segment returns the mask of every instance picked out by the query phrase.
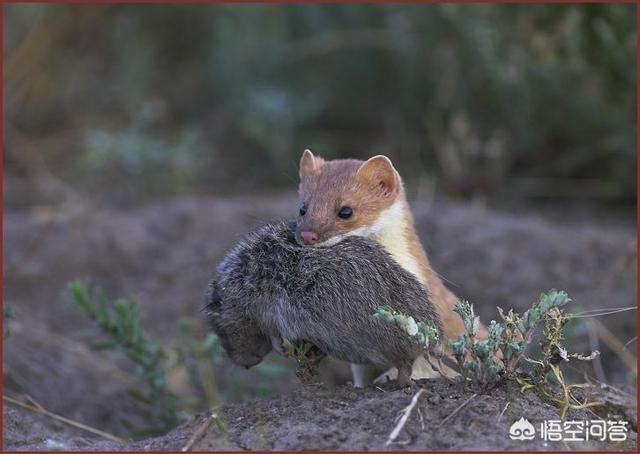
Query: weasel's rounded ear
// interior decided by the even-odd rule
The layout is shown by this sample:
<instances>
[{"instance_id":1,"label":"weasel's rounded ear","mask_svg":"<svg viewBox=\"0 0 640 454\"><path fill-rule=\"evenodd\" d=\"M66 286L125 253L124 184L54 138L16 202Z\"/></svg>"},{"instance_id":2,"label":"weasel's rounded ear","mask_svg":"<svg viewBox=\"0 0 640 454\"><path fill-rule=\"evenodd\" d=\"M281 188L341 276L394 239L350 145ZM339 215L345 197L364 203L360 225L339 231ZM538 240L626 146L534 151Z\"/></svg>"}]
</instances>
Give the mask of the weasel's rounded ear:
<instances>
[{"instance_id":1,"label":"weasel's rounded ear","mask_svg":"<svg viewBox=\"0 0 640 454\"><path fill-rule=\"evenodd\" d=\"M380 190L382 195L386 197L396 195L400 189L401 182L399 176L390 159L383 155L377 155L367 160L361 165L356 174L356 178L373 186Z\"/></svg>"},{"instance_id":2,"label":"weasel's rounded ear","mask_svg":"<svg viewBox=\"0 0 640 454\"><path fill-rule=\"evenodd\" d=\"M324 161L319 157L315 157L312 152L307 148L303 153L300 160L299 169L299 176L301 180L306 176L317 172Z\"/></svg>"}]
</instances>

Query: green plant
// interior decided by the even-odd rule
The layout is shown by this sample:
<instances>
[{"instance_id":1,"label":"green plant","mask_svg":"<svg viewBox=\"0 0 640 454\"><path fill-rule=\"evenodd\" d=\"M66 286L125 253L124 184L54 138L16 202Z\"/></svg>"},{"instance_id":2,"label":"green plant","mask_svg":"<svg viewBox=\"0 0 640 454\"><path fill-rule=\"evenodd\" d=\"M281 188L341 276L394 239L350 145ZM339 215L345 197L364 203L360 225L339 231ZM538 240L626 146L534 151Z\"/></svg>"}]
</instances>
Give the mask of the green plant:
<instances>
[{"instance_id":1,"label":"green plant","mask_svg":"<svg viewBox=\"0 0 640 454\"><path fill-rule=\"evenodd\" d=\"M109 339L93 345L96 349L112 349L119 348L129 360L136 364L136 374L147 385L142 391L135 389L130 391L133 396L153 407L163 423L168 427L175 425L178 421L177 397L169 391L166 376L166 369L162 364L169 355L159 344L148 336L140 324L137 304L123 299L119 299L110 303L102 290L98 288L92 294L84 283L76 281L69 284L69 288L75 304L82 312L92 320Z\"/></svg>"},{"instance_id":2,"label":"green plant","mask_svg":"<svg viewBox=\"0 0 640 454\"><path fill-rule=\"evenodd\" d=\"M443 350L439 339L438 328L432 321L424 322L420 321L416 322L414 318L398 312L386 306L382 306L374 313L374 317L391 323L395 323L405 331L414 342L422 346L425 358L429 363L433 369L444 375L444 368L441 361L443 354ZM435 356L437 363L436 365L431 357L432 352Z\"/></svg>"},{"instance_id":3,"label":"green plant","mask_svg":"<svg viewBox=\"0 0 640 454\"><path fill-rule=\"evenodd\" d=\"M584 384L567 384L559 364L575 359L583 361L590 361L600 354L596 350L587 356L575 353L569 353L563 345L564 336L563 329L572 316L565 313L558 307L553 307L542 315L543 326L543 338L541 342L542 352L542 360L536 360L528 358L525 359L535 367L528 377L518 377L517 380L523 390L534 388L547 399L559 407L561 411L561 420L565 418L568 408L576 409L587 408L601 405L601 402L589 402L586 398L581 401L572 392L577 389L582 389L590 385ZM555 381L556 388L550 382L550 377Z\"/></svg>"},{"instance_id":4,"label":"green plant","mask_svg":"<svg viewBox=\"0 0 640 454\"><path fill-rule=\"evenodd\" d=\"M423 345L426 350L431 346L435 346L439 340L438 330L436 326L433 322L416 322L413 317L405 315L393 310L386 306L379 308L373 317L390 322L394 322L404 329L414 342Z\"/></svg>"},{"instance_id":5,"label":"green plant","mask_svg":"<svg viewBox=\"0 0 640 454\"><path fill-rule=\"evenodd\" d=\"M502 322L492 320L483 339L478 338L481 322L468 300L458 303L454 310L462 319L466 333L448 342L452 355L456 359L461 380L465 383L474 382L485 386L499 381L505 378L518 381L523 390L533 388L560 408L562 420L569 408L584 408L599 405L599 402L580 402L571 391L587 386L580 384L567 384L558 364L572 359L590 360L599 355L597 351L585 356L569 352L562 344L564 338L562 329L572 316L564 312L563 307L571 301L566 292L553 289L541 294L537 302L521 315L511 310L506 314L498 307ZM442 371L441 359L444 353L439 342L435 326L415 321L412 317L397 313L386 307L381 307L373 316L397 324L404 329L413 341L424 346L426 359L434 366L428 353L435 352L438 359L437 370ZM531 342L536 328L543 324L542 359L536 360L524 357L524 352ZM523 359L534 365L533 371L526 375L518 368ZM552 376L561 391L557 393L548 377Z\"/></svg>"},{"instance_id":6,"label":"green plant","mask_svg":"<svg viewBox=\"0 0 640 454\"><path fill-rule=\"evenodd\" d=\"M501 308L497 308L502 319L502 324L492 320L488 328L488 333L485 339L479 340L477 336L480 325L480 318L474 314L473 306L466 301L457 304L454 310L463 321L467 333L448 343L459 366L461 375L465 379L487 383L498 380L504 373L510 378L514 378L519 364L526 348L531 342L535 329L549 311L557 310L571 301L566 292L553 289L548 292L541 294L537 302L528 310L521 315L511 310L506 314Z\"/></svg>"},{"instance_id":7,"label":"green plant","mask_svg":"<svg viewBox=\"0 0 640 454\"><path fill-rule=\"evenodd\" d=\"M290 346L288 350L289 356L296 360L297 365L296 376L304 383L310 383L317 377L319 362L327 355L312 343L305 341L301 341Z\"/></svg>"},{"instance_id":8,"label":"green plant","mask_svg":"<svg viewBox=\"0 0 640 454\"><path fill-rule=\"evenodd\" d=\"M195 338L192 319L184 318L179 319L180 336L175 345L166 347L161 345L146 333L140 322L138 305L134 302L118 299L112 302L107 299L103 291L99 287L91 291L83 282L75 281L69 284L69 289L76 307L97 325L100 332L108 338L93 344L96 349L118 349L131 361L136 365L135 374L146 385L141 389L131 389L130 394L150 407L161 423L157 426L150 428L151 432L165 430L179 423L187 410L200 410L213 406L216 402L215 382L211 365L219 362L221 357L218 338L210 332L202 341ZM167 373L175 367L185 367L192 386L203 394L205 398L187 399L177 397L169 388Z\"/></svg>"}]
</instances>

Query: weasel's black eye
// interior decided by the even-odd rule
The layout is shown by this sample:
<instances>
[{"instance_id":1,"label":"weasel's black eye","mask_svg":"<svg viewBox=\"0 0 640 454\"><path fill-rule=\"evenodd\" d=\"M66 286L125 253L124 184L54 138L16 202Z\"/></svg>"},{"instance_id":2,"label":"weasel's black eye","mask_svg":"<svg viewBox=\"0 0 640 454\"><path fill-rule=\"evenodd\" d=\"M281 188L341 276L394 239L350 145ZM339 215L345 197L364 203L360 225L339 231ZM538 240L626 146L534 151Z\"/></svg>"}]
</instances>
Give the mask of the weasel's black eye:
<instances>
[{"instance_id":1,"label":"weasel's black eye","mask_svg":"<svg viewBox=\"0 0 640 454\"><path fill-rule=\"evenodd\" d=\"M353 209L347 206L343 206L338 213L338 216L343 219L347 219L351 217L353 214Z\"/></svg>"},{"instance_id":2,"label":"weasel's black eye","mask_svg":"<svg viewBox=\"0 0 640 454\"><path fill-rule=\"evenodd\" d=\"M307 211L307 207L306 204L302 204L299 211L300 216L304 216L305 215Z\"/></svg>"}]
</instances>

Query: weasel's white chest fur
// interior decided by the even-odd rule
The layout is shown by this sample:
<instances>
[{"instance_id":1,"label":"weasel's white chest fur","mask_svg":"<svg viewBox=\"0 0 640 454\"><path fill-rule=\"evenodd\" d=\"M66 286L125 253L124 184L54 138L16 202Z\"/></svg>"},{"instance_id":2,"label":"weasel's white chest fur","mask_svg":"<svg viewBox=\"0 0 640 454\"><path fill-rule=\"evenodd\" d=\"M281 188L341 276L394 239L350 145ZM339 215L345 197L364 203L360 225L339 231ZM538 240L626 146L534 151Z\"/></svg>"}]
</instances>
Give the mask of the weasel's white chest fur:
<instances>
[{"instance_id":1,"label":"weasel's white chest fur","mask_svg":"<svg viewBox=\"0 0 640 454\"><path fill-rule=\"evenodd\" d=\"M382 213L376 222L372 227L372 234L378 242L394 259L399 265L409 272L416 276L419 282L425 285L425 279L421 272L420 266L418 261L412 253L408 239L408 229L410 228L405 210L408 209L402 201L398 201Z\"/></svg>"}]
</instances>

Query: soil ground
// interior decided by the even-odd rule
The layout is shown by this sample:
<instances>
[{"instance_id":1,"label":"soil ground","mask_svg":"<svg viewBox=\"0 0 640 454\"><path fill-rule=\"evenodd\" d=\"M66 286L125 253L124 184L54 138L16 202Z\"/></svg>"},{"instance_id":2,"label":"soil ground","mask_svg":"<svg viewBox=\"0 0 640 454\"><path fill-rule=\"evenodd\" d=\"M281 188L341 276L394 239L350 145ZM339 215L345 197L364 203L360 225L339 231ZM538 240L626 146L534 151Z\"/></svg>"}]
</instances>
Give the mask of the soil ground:
<instances>
[{"instance_id":1,"label":"soil ground","mask_svg":"<svg viewBox=\"0 0 640 454\"><path fill-rule=\"evenodd\" d=\"M119 356L91 350L79 332L91 325L71 306L66 290L67 282L83 277L103 287L110 298L125 297L139 301L142 322L152 336L170 344L178 335L177 319L182 316L199 317L206 286L216 262L242 235L265 222L293 215L297 206L294 194L269 197L218 198L189 196L124 210L91 204L13 209L4 212L4 302L14 308L10 337L3 342L4 393L23 399L29 396L50 411L121 436L148 425L151 415L126 391L137 384L129 364ZM548 217L534 212L513 214L471 205L438 201L431 203L412 203L418 229L434 266L457 294L471 301L485 322L497 317L495 306L525 310L541 292L553 287L566 290L574 301L572 311L636 305L636 240L633 222L594 215ZM225 449L381 449L399 410L407 405L412 395L391 388L356 390L344 386L333 391L299 385L290 367L276 362L284 370L270 376L255 370L244 370L223 362L215 368L219 402L218 413L226 428L221 433L215 425L198 446ZM509 425L521 416L537 421L557 418L558 411L530 392L522 394L509 387L478 395L437 431L433 428L474 393L431 381L420 407L426 430L422 431L419 416L413 416L402 439L407 445L393 445L393 449L559 449L554 445L515 443L506 436ZM204 416L199 415L160 438L138 438L127 446L101 440L4 402L4 449L55 449L58 445L70 449L177 449L184 445ZM607 333L624 345L638 333L633 311L598 318L599 324L577 323L567 326L567 343L574 351L602 350L602 360L585 366L573 376L583 381L583 373L632 392L623 399L629 408L636 400L630 361L635 362L633 341L625 348L607 339ZM595 445L573 443L571 449L602 449ZM171 384L179 392L185 385L178 376ZM507 403L511 402L500 421L496 418ZM197 335L207 332L201 323Z\"/></svg>"},{"instance_id":2,"label":"soil ground","mask_svg":"<svg viewBox=\"0 0 640 454\"><path fill-rule=\"evenodd\" d=\"M330 391L318 386L307 385L286 396L243 404L227 405L215 410L216 419L190 448L197 451L222 450L512 450L635 450L637 439L637 423L631 411L612 404L602 408L597 416L586 410L571 410L567 419L581 421L602 418L631 420L631 428L627 441L621 442L582 441L568 442L543 441L538 429L544 420L558 420L558 409L541 399L534 391L522 392L513 384L503 385L488 391L463 389L461 385L437 380L420 382L425 390L396 441L387 447L386 442L401 410L409 404L416 389L398 389L393 383L359 390L346 385ZM5 450L41 450L56 447L68 450L180 450L209 418L209 414L202 414L163 436L125 444L95 440L52 427L48 430L17 410L5 410ZM509 433L510 425L524 416L535 426L537 437L530 441L510 440ZM610 399L618 399L620 394L597 391Z\"/></svg>"}]
</instances>

